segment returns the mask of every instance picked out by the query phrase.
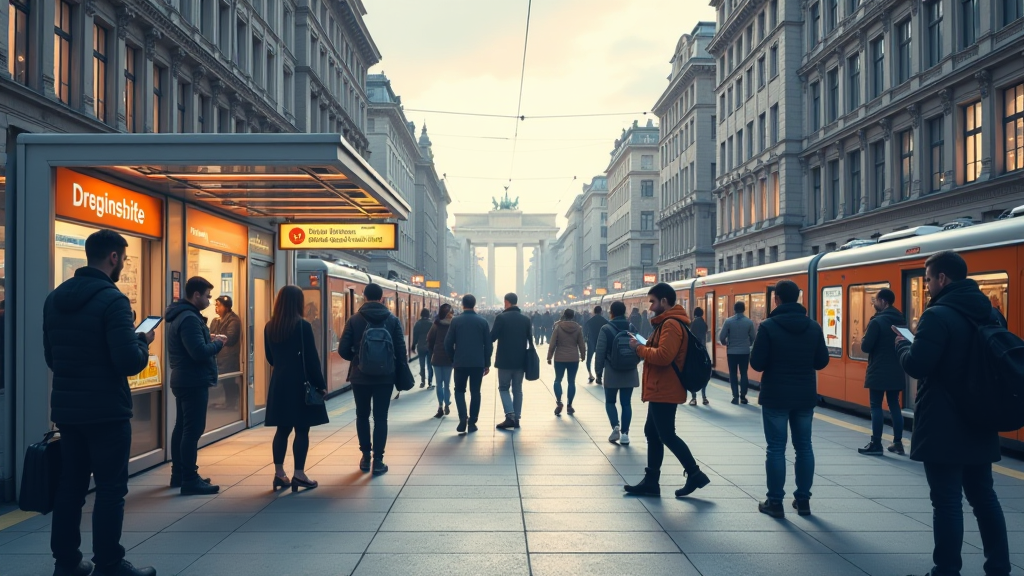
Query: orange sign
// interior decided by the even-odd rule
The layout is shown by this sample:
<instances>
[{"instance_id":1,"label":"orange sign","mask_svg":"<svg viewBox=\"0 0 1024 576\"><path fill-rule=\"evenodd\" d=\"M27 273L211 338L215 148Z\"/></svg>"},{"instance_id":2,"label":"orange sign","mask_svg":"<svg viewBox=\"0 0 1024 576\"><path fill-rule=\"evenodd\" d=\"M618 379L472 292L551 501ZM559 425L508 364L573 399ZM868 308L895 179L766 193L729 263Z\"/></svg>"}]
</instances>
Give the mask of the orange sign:
<instances>
[{"instance_id":1,"label":"orange sign","mask_svg":"<svg viewBox=\"0 0 1024 576\"><path fill-rule=\"evenodd\" d=\"M695 272L696 277L706 277L708 274L708 268L704 267L697 267L696 270L696 274Z\"/></svg>"},{"instance_id":2,"label":"orange sign","mask_svg":"<svg viewBox=\"0 0 1024 576\"><path fill-rule=\"evenodd\" d=\"M246 226L229 221L189 207L186 214L187 236L188 244L199 247L242 256L247 255L249 240L248 230Z\"/></svg>"},{"instance_id":3,"label":"orange sign","mask_svg":"<svg viewBox=\"0 0 1024 576\"><path fill-rule=\"evenodd\" d=\"M439 280L427 280L426 283L426 288L431 289L440 289L441 285L439 284L441 284Z\"/></svg>"},{"instance_id":4,"label":"orange sign","mask_svg":"<svg viewBox=\"0 0 1024 576\"><path fill-rule=\"evenodd\" d=\"M123 188L119 186L63 168L56 168L55 200L55 212L57 216L104 227L156 238L162 237L163 211L163 202L159 199Z\"/></svg>"},{"instance_id":5,"label":"orange sign","mask_svg":"<svg viewBox=\"0 0 1024 576\"><path fill-rule=\"evenodd\" d=\"M657 282L657 275L653 273L644 273L643 276L643 282L646 284L653 284Z\"/></svg>"}]
</instances>

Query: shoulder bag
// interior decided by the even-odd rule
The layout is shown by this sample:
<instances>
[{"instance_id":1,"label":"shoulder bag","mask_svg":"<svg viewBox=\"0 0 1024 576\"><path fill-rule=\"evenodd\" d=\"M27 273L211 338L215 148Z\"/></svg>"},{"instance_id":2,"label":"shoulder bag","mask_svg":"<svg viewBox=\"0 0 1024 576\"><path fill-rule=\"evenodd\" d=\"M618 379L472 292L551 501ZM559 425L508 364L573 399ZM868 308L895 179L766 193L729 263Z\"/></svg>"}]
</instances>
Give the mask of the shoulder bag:
<instances>
[{"instance_id":1,"label":"shoulder bag","mask_svg":"<svg viewBox=\"0 0 1024 576\"><path fill-rule=\"evenodd\" d=\"M28 447L25 455L19 501L19 508L24 511L41 513L45 515L52 511L61 471L61 445L59 433L55 429L44 434L43 440Z\"/></svg>"},{"instance_id":2,"label":"shoulder bag","mask_svg":"<svg viewBox=\"0 0 1024 576\"><path fill-rule=\"evenodd\" d=\"M299 323L300 337L300 360L302 364L304 380L303 384L305 392L304 396L305 404L309 406L319 406L325 404L325 397L323 393L312 385L309 380L304 357L304 329L301 319Z\"/></svg>"}]
</instances>

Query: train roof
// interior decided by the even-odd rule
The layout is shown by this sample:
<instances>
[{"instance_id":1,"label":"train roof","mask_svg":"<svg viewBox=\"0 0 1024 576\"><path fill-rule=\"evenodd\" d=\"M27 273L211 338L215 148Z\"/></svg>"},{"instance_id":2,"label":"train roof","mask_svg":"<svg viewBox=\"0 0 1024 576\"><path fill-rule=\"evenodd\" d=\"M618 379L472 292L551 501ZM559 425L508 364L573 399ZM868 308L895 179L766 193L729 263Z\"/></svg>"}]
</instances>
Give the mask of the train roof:
<instances>
[{"instance_id":1,"label":"train roof","mask_svg":"<svg viewBox=\"0 0 1024 576\"><path fill-rule=\"evenodd\" d=\"M318 259L296 258L296 272L303 272L319 271L326 272L328 276L364 283L374 282L383 288L409 294L436 296L440 297L446 301L451 300L439 294L363 272L359 270Z\"/></svg>"},{"instance_id":2,"label":"train roof","mask_svg":"<svg viewBox=\"0 0 1024 576\"><path fill-rule=\"evenodd\" d=\"M811 262L817 255L787 260L763 265L720 273L700 278L694 280L693 287L697 288L705 286L711 286L747 280L767 279L807 273ZM865 249L859 249L852 252L859 254Z\"/></svg>"},{"instance_id":3,"label":"train roof","mask_svg":"<svg viewBox=\"0 0 1024 576\"><path fill-rule=\"evenodd\" d=\"M961 252L1002 245L1020 243L1024 235L1024 218L1014 218L934 233L923 236L915 236L846 251L826 253L817 265L817 270L830 270L871 263L917 258L946 250L953 250Z\"/></svg>"}]
</instances>

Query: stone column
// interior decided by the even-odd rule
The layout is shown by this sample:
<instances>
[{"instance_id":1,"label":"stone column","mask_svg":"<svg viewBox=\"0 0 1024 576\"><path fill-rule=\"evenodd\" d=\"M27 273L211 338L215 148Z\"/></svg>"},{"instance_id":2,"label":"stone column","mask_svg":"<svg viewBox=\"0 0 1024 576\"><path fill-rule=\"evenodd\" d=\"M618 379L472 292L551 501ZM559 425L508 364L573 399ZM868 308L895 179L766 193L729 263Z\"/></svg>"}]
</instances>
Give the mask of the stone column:
<instances>
[{"instance_id":1,"label":"stone column","mask_svg":"<svg viewBox=\"0 0 1024 576\"><path fill-rule=\"evenodd\" d=\"M952 89L946 89L940 93L942 101L943 111L943 139L944 143L956 143L956 138L954 124L955 119L952 114L954 107L952 100ZM956 187L956 180L954 168L956 161L956 146L952 145L944 144L943 151L944 181L940 191L946 192Z\"/></svg>"},{"instance_id":2,"label":"stone column","mask_svg":"<svg viewBox=\"0 0 1024 576\"><path fill-rule=\"evenodd\" d=\"M495 244L492 242L488 242L488 284L487 305L491 306L494 305L494 299L496 291L495 272L496 268L495 255Z\"/></svg>"},{"instance_id":3,"label":"stone column","mask_svg":"<svg viewBox=\"0 0 1024 576\"><path fill-rule=\"evenodd\" d=\"M523 245L520 241L516 246L516 293L521 297L525 288L524 281Z\"/></svg>"},{"instance_id":4,"label":"stone column","mask_svg":"<svg viewBox=\"0 0 1024 576\"><path fill-rule=\"evenodd\" d=\"M930 150L925 144L924 130L921 121L920 107L916 104L911 104L906 109L911 118L913 133L912 137L914 149L914 155L912 159L912 165L913 175L911 183L910 199L915 199L921 196L922 192L922 180L929 177L924 168L929 165L925 160L926 155L930 154Z\"/></svg>"}]
</instances>

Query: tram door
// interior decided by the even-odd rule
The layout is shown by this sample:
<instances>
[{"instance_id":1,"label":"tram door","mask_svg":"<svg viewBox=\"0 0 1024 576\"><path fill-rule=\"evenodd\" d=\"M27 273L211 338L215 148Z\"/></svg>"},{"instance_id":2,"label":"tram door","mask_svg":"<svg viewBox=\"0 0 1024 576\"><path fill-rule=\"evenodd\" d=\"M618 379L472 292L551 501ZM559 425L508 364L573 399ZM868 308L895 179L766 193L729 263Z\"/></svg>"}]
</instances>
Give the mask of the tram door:
<instances>
[{"instance_id":1,"label":"tram door","mask_svg":"<svg viewBox=\"0 0 1024 576\"><path fill-rule=\"evenodd\" d=\"M903 294L903 311L908 323L908 327L912 333L916 333L918 322L927 305L928 299L928 292L924 280L924 271L920 270L904 271ZM918 381L908 375L906 391L903 404L905 410L914 410L916 403Z\"/></svg>"}]
</instances>

